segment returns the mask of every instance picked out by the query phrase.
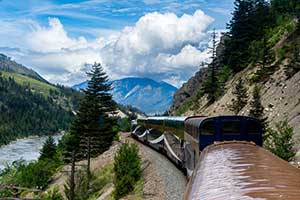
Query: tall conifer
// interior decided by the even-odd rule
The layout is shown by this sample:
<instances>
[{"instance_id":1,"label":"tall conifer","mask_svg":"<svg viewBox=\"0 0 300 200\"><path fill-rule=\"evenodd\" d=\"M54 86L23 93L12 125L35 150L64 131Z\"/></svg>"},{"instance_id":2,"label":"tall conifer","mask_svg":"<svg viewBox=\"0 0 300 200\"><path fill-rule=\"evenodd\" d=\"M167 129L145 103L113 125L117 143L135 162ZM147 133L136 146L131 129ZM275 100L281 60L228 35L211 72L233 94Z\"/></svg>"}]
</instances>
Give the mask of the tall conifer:
<instances>
[{"instance_id":1,"label":"tall conifer","mask_svg":"<svg viewBox=\"0 0 300 200\"><path fill-rule=\"evenodd\" d=\"M71 136L69 140L69 144L66 145L69 152L75 149L76 151L77 158L90 158L90 156L95 156L102 153L109 148L112 143L114 137L116 133L114 127L116 124L116 120L109 116L111 114L116 110L116 103L112 100L111 89L111 83L109 83L108 77L102 68L101 64L95 63L92 67L91 72L87 73L89 78L87 87L84 91L84 97L81 102L80 107L75 120L72 124L70 131Z\"/></svg>"},{"instance_id":2,"label":"tall conifer","mask_svg":"<svg viewBox=\"0 0 300 200\"><path fill-rule=\"evenodd\" d=\"M232 102L231 109L235 114L237 114L247 105L248 97L247 90L244 85L243 81L240 79L235 86L233 92L232 92L235 97Z\"/></svg>"},{"instance_id":3,"label":"tall conifer","mask_svg":"<svg viewBox=\"0 0 300 200\"><path fill-rule=\"evenodd\" d=\"M250 110L249 115L258 119L261 123L262 124L264 133L265 133L267 128L268 128L267 119L264 114L264 108L261 102L261 95L260 93L261 89L257 84L254 88L252 96L252 100L250 103Z\"/></svg>"}]
</instances>

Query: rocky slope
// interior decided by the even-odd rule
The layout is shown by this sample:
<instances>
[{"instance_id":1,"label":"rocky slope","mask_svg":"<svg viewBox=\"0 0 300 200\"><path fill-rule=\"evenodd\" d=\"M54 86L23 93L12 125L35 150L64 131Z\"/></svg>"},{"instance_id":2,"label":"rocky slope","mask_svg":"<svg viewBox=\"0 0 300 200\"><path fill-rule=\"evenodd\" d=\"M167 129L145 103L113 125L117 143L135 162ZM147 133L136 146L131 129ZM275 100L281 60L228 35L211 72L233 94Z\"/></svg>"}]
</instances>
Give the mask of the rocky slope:
<instances>
[{"instance_id":1,"label":"rocky slope","mask_svg":"<svg viewBox=\"0 0 300 200\"><path fill-rule=\"evenodd\" d=\"M285 32L271 50L275 55L274 61L266 67L268 75L264 74L266 78L258 81L258 83L253 80L256 73L262 67L258 64L251 64L244 70L232 76L225 86L225 93L214 103L210 105L207 102L207 96L202 96L197 99L197 91L202 88L202 84L206 77L205 72L204 73L200 71L178 90L174 96L174 102L171 111L173 115L180 113L180 115L204 115L208 116L234 114L230 110L230 106L234 97L232 93L234 87L238 80L243 80L248 91L248 95L251 99L252 92L255 85L258 84L261 86L262 105L264 106L264 110L265 116L267 116L271 126L280 121L287 120L290 125L294 128L295 135L300 135L300 72L296 73L291 77L287 77L285 71L286 67L290 62L290 57L291 53L287 52L280 55L281 50L289 47L294 43L300 41L299 35L295 35L295 32ZM250 108L250 98L247 105L237 114L244 115L248 115ZM300 146L296 148L300 149Z\"/></svg>"}]
</instances>

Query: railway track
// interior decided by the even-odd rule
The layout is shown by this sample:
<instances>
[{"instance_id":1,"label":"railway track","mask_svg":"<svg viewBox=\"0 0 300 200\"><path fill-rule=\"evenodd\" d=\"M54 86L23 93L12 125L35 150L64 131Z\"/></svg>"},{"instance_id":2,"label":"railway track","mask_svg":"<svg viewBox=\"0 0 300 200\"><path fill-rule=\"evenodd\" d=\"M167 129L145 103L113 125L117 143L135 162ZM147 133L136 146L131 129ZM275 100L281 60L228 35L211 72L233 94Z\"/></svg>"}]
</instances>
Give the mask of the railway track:
<instances>
[{"instance_id":1,"label":"railway track","mask_svg":"<svg viewBox=\"0 0 300 200\"><path fill-rule=\"evenodd\" d=\"M182 121L180 118L155 118L143 119L137 124L132 132L133 138L163 154L179 168L185 169L189 178L189 182L183 196L184 200L228 200L300 200L300 170L292 166L288 163L262 148L262 131L261 126L255 118L240 116L220 116L218 117L190 117ZM178 128L182 130L184 124L184 140L168 135L170 128L174 129ZM181 194L172 191L166 199L182 198ZM158 171L163 168L158 160L152 160L158 163ZM174 175L169 173L161 176L170 178ZM161 134L160 136L154 128L160 129Z\"/></svg>"}]
</instances>

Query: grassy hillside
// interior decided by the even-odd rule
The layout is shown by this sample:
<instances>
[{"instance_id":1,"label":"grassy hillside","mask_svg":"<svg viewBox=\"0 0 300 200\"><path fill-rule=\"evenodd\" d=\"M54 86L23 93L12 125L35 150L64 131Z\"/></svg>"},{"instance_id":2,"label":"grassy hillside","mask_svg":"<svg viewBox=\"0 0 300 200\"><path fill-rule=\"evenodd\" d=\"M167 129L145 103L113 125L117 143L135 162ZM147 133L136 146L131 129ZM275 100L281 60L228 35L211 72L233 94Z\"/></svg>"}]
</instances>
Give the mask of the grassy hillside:
<instances>
[{"instance_id":1,"label":"grassy hillside","mask_svg":"<svg viewBox=\"0 0 300 200\"><path fill-rule=\"evenodd\" d=\"M12 140L32 135L47 135L56 133L63 130L67 130L74 116L74 111L76 111L79 105L80 100L82 96L80 92L67 87L56 85L51 85L35 72L9 59L5 55L0 55L0 137L0 145L6 144Z\"/></svg>"},{"instance_id":2,"label":"grassy hillside","mask_svg":"<svg viewBox=\"0 0 300 200\"><path fill-rule=\"evenodd\" d=\"M32 90L32 92L37 92L42 94L46 96L49 96L50 92L50 90L57 91L59 89L54 86L49 84L24 75L15 73L13 72L7 72L3 71L1 72L4 78L9 79L7 78L11 78L17 83L23 85L28 85Z\"/></svg>"},{"instance_id":3,"label":"grassy hillside","mask_svg":"<svg viewBox=\"0 0 300 200\"><path fill-rule=\"evenodd\" d=\"M42 82L48 83L47 81L36 72L35 71L24 66L16 62L9 57L1 53L0 54L0 70L2 71L13 72L19 74L26 75L24 76L30 77L34 79L38 80Z\"/></svg>"}]
</instances>

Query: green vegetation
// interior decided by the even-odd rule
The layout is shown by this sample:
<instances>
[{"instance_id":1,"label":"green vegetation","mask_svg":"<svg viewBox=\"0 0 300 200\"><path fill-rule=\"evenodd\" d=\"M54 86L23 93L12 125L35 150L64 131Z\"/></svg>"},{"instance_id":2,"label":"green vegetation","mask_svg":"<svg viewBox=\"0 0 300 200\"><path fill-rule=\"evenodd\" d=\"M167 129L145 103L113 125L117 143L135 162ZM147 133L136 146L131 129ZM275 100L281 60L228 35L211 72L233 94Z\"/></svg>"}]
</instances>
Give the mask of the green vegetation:
<instances>
[{"instance_id":1,"label":"green vegetation","mask_svg":"<svg viewBox=\"0 0 300 200\"><path fill-rule=\"evenodd\" d=\"M265 134L268 127L267 117L265 117L264 112L264 108L262 104L261 103L261 96L260 91L261 93L261 87L257 85L253 88L252 99L250 103L250 110L249 115L258 119L261 123L263 127L262 126L264 135Z\"/></svg>"},{"instance_id":2,"label":"green vegetation","mask_svg":"<svg viewBox=\"0 0 300 200\"><path fill-rule=\"evenodd\" d=\"M109 116L109 114L114 112L116 108L116 104L113 100L110 92L111 86L108 82L108 78L100 64L95 63L92 67L92 71L88 74L90 78L87 89L84 92L84 97L81 102L76 118L73 122L70 129L69 141L65 141L65 156L70 158L70 153L74 150L78 158L80 159L88 152L88 157L92 156L96 156L102 153L109 148L113 141L113 139L117 132L117 123L115 118Z\"/></svg>"},{"instance_id":3,"label":"green vegetation","mask_svg":"<svg viewBox=\"0 0 300 200\"><path fill-rule=\"evenodd\" d=\"M235 86L233 91L232 93L235 97L236 98L232 100L232 104L230 108L235 114L237 114L247 105L248 97L247 90L244 85L244 82L240 79Z\"/></svg>"},{"instance_id":4,"label":"green vegetation","mask_svg":"<svg viewBox=\"0 0 300 200\"><path fill-rule=\"evenodd\" d=\"M50 90L59 91L57 90L59 89L54 86L27 76L15 73L2 71L3 78L9 79L10 78L14 80L17 83L21 85L26 86L31 89L31 92L35 93L39 93L45 95L45 96L49 96L50 92Z\"/></svg>"},{"instance_id":5,"label":"green vegetation","mask_svg":"<svg viewBox=\"0 0 300 200\"><path fill-rule=\"evenodd\" d=\"M113 165L109 164L99 171L93 174L91 174L91 176L88 180L87 174L83 171L79 171L76 173L75 184L75 200L90 199L95 199L100 196L103 192L103 188L104 189L108 186L112 187L113 185L113 176L114 178L113 169ZM69 200L68 194L70 193L70 189L69 182L65 187L65 193Z\"/></svg>"},{"instance_id":6,"label":"green vegetation","mask_svg":"<svg viewBox=\"0 0 300 200\"><path fill-rule=\"evenodd\" d=\"M203 92L208 95L207 97L208 101L210 104L215 102L220 95L219 94L219 88L217 77L217 55L216 51L217 47L216 34L215 29L212 35L212 44L213 42L212 49L212 57L211 55L212 62L208 67L209 71L209 75L208 79L204 82L203 87Z\"/></svg>"},{"instance_id":7,"label":"green vegetation","mask_svg":"<svg viewBox=\"0 0 300 200\"><path fill-rule=\"evenodd\" d=\"M175 114L178 115L180 115L188 111L188 110L194 103L195 102L191 99L189 100L188 100L185 102L177 109ZM196 101L195 103L197 103Z\"/></svg>"},{"instance_id":8,"label":"green vegetation","mask_svg":"<svg viewBox=\"0 0 300 200\"><path fill-rule=\"evenodd\" d=\"M294 41L290 48L291 50L290 62L285 68L285 72L288 78L292 77L295 74L300 71L300 41L298 40L296 41ZM300 28L298 28L299 30L297 31L298 35L300 31Z\"/></svg>"},{"instance_id":9,"label":"green vegetation","mask_svg":"<svg viewBox=\"0 0 300 200\"><path fill-rule=\"evenodd\" d=\"M52 175L62 166L63 162L61 161L60 154L54 143L53 144L53 140L50 136L43 145L42 154L38 161L27 163L21 160L13 162L12 164L8 166L1 172L0 177L0 183L6 185L14 185L19 187L23 187L31 189L37 189L35 188L44 189L51 180ZM2 189L0 192L0 197L11 197L15 191L11 189ZM59 196L55 190L49 194L42 197L48 199L55 198L59 199ZM51 150L51 152L46 152L46 150ZM18 194L22 197L22 192Z\"/></svg>"},{"instance_id":10,"label":"green vegetation","mask_svg":"<svg viewBox=\"0 0 300 200\"><path fill-rule=\"evenodd\" d=\"M15 62L16 61L11 60L11 58L6 56L6 55L0 53L0 71L10 72L23 75L27 77L29 77L45 83L49 83L44 79L37 73L34 70L30 69L27 68L22 65Z\"/></svg>"},{"instance_id":11,"label":"green vegetation","mask_svg":"<svg viewBox=\"0 0 300 200\"><path fill-rule=\"evenodd\" d=\"M293 148L294 147L293 134L293 128L289 125L287 121L283 121L276 124L275 129L268 129L268 136L264 144L265 147L273 153L283 159L287 161L290 161L295 155L296 154Z\"/></svg>"},{"instance_id":12,"label":"green vegetation","mask_svg":"<svg viewBox=\"0 0 300 200\"><path fill-rule=\"evenodd\" d=\"M56 133L62 130L66 130L69 126L69 124L73 118L73 113L69 110L64 109L50 97L46 97L39 93L32 92L28 85L21 85L11 78L5 78L0 73L0 122L1 120L0 129L0 145L6 144L12 140L31 135L48 135Z\"/></svg>"},{"instance_id":13,"label":"green vegetation","mask_svg":"<svg viewBox=\"0 0 300 200\"><path fill-rule=\"evenodd\" d=\"M117 122L119 131L126 132L130 132L131 126L131 122L130 118L118 118Z\"/></svg>"},{"instance_id":14,"label":"green vegetation","mask_svg":"<svg viewBox=\"0 0 300 200\"><path fill-rule=\"evenodd\" d=\"M134 144L133 144L126 143L121 146L119 150L115 156L114 162L114 166L115 178L114 177L115 188L114 195L115 199L119 199L134 190L135 186L140 179L141 177L141 160L138 153L138 147Z\"/></svg>"},{"instance_id":15,"label":"green vegetation","mask_svg":"<svg viewBox=\"0 0 300 200\"><path fill-rule=\"evenodd\" d=\"M63 200L63 198L61 194L59 192L58 187L55 187L54 189L50 191L45 194L41 195L40 199L43 200Z\"/></svg>"},{"instance_id":16,"label":"green vegetation","mask_svg":"<svg viewBox=\"0 0 300 200\"><path fill-rule=\"evenodd\" d=\"M40 154L40 158L38 159L55 159L55 157L57 154L57 148L54 140L52 136L49 136L45 142L42 149L41 148Z\"/></svg>"}]
</instances>

